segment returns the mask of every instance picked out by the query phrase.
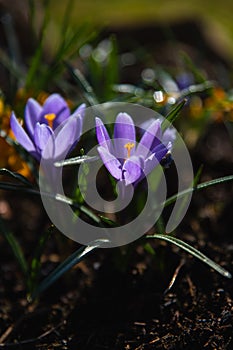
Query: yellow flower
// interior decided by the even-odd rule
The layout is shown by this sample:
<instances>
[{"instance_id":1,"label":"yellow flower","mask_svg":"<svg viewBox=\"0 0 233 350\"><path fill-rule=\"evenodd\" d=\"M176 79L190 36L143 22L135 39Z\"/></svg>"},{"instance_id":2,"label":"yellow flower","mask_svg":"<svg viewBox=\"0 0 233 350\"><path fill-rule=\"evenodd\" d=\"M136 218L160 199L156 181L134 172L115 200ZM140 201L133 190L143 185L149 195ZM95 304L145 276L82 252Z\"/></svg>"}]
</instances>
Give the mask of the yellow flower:
<instances>
[{"instance_id":1,"label":"yellow flower","mask_svg":"<svg viewBox=\"0 0 233 350\"><path fill-rule=\"evenodd\" d=\"M6 140L2 137L0 137L0 151L1 149L0 158L0 168L6 168L12 171L18 172L19 173L26 177L31 177L31 173L29 168L26 162L23 161L18 154L13 146L9 145ZM0 129L4 131L9 136L10 136L13 140L14 136L10 128L10 118L11 110L9 106L5 104L3 99L1 97L0 99Z\"/></svg>"}]
</instances>

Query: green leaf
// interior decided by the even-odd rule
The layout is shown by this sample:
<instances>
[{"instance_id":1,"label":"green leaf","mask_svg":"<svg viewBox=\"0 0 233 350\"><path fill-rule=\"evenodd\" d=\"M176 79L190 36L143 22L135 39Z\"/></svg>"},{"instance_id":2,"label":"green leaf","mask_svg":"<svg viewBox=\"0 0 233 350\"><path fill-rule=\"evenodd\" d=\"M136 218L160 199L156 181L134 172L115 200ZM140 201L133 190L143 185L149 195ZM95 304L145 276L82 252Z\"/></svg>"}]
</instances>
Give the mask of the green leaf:
<instances>
[{"instance_id":1,"label":"green leaf","mask_svg":"<svg viewBox=\"0 0 233 350\"><path fill-rule=\"evenodd\" d=\"M160 216L157 221L156 224L156 230L161 234L165 234L165 227L164 222L162 216Z\"/></svg>"},{"instance_id":2,"label":"green leaf","mask_svg":"<svg viewBox=\"0 0 233 350\"><path fill-rule=\"evenodd\" d=\"M108 59L106 67L104 68L105 76L105 82L104 86L105 90L104 93L104 97L106 101L111 99L113 98L115 94L113 88L114 84L117 84L119 79L119 73L118 69L119 61L117 45L117 42L115 36L110 37L111 47L112 47L108 56Z\"/></svg>"},{"instance_id":3,"label":"green leaf","mask_svg":"<svg viewBox=\"0 0 233 350\"><path fill-rule=\"evenodd\" d=\"M22 79L24 76L23 72L20 66L16 65L14 61L7 55L5 51L0 48L0 61L3 66L9 71L12 76L18 80Z\"/></svg>"},{"instance_id":4,"label":"green leaf","mask_svg":"<svg viewBox=\"0 0 233 350\"><path fill-rule=\"evenodd\" d=\"M228 175L230 176L227 176L212 180L202 183L194 187L192 187L180 192L177 194L172 196L160 205L163 206L167 206L175 202L177 200L175 199L181 198L192 192L201 190L202 189L215 185L222 183L228 182L233 180L233 175Z\"/></svg>"},{"instance_id":5,"label":"green leaf","mask_svg":"<svg viewBox=\"0 0 233 350\"><path fill-rule=\"evenodd\" d=\"M97 98L92 87L86 79L79 69L73 69L73 68L69 63L65 62L65 64L73 79L77 84L84 92L85 97L90 104L91 105L93 106L98 104L99 103Z\"/></svg>"},{"instance_id":6,"label":"green leaf","mask_svg":"<svg viewBox=\"0 0 233 350\"><path fill-rule=\"evenodd\" d=\"M182 213L184 212L185 208L187 208L188 207L187 202L188 201L190 197L188 195L184 195L179 204L179 206L176 213L175 220L178 220L179 217L182 217ZM203 166L201 166L198 170L191 184L190 189L196 189L198 185L199 180L202 172ZM163 232L158 231L160 232L158 233L165 233L165 231Z\"/></svg>"},{"instance_id":7,"label":"green leaf","mask_svg":"<svg viewBox=\"0 0 233 350\"><path fill-rule=\"evenodd\" d=\"M147 242L148 243L143 244L145 245L143 246L145 251L154 256L156 255L156 253L154 249L151 245L151 244Z\"/></svg>"},{"instance_id":8,"label":"green leaf","mask_svg":"<svg viewBox=\"0 0 233 350\"><path fill-rule=\"evenodd\" d=\"M181 50L180 55L184 62L187 66L189 71L193 73L194 76L196 81L199 83L205 83L206 79L202 72L197 67L193 62L189 55L184 51L182 51Z\"/></svg>"},{"instance_id":9,"label":"green leaf","mask_svg":"<svg viewBox=\"0 0 233 350\"><path fill-rule=\"evenodd\" d=\"M40 192L36 189L30 188L17 184L16 184L9 182L0 182L0 189L5 190L10 190L14 191L21 192L29 194L35 194L40 196Z\"/></svg>"},{"instance_id":10,"label":"green leaf","mask_svg":"<svg viewBox=\"0 0 233 350\"><path fill-rule=\"evenodd\" d=\"M175 245L184 250L201 261L206 264L225 277L230 278L233 276L226 270L219 265L217 264L202 253L185 242L181 240L174 237L167 235L155 234L153 235L149 235L145 237L150 238L154 238L167 241L167 242L175 244Z\"/></svg>"},{"instance_id":11,"label":"green leaf","mask_svg":"<svg viewBox=\"0 0 233 350\"><path fill-rule=\"evenodd\" d=\"M87 162L91 162L99 159L99 157L97 156L90 156L84 155L82 156L78 156L73 158L67 159L63 161L55 162L54 165L56 167L60 167L70 165L74 165L81 164Z\"/></svg>"},{"instance_id":12,"label":"green leaf","mask_svg":"<svg viewBox=\"0 0 233 350\"><path fill-rule=\"evenodd\" d=\"M203 169L203 165L201 165L198 170L194 178L192 186L194 189L198 186L198 183L200 179Z\"/></svg>"},{"instance_id":13,"label":"green leaf","mask_svg":"<svg viewBox=\"0 0 233 350\"><path fill-rule=\"evenodd\" d=\"M184 99L173 108L165 117L165 119L162 124L162 128L164 129L168 127L168 124L172 124L178 116L180 112L184 106L187 101L188 100Z\"/></svg>"},{"instance_id":14,"label":"green leaf","mask_svg":"<svg viewBox=\"0 0 233 350\"><path fill-rule=\"evenodd\" d=\"M191 85L187 88L182 90L180 96L180 98L184 98L192 95L195 94L199 93L204 92L213 88L215 84L213 82L209 81L205 81L204 83L200 84Z\"/></svg>"},{"instance_id":15,"label":"green leaf","mask_svg":"<svg viewBox=\"0 0 233 350\"><path fill-rule=\"evenodd\" d=\"M111 227L118 227L119 225L114 221L110 219L105 216L101 215L99 215L99 217L101 220L101 221L105 223Z\"/></svg>"},{"instance_id":16,"label":"green leaf","mask_svg":"<svg viewBox=\"0 0 233 350\"><path fill-rule=\"evenodd\" d=\"M27 73L25 85L28 89L29 88L34 85L35 82L38 82L38 74L39 70L42 65L44 40L45 39L46 31L50 18L49 1L46 1L44 5L44 13L41 30L40 32L40 36L38 39L38 43L37 48L30 64L30 67Z\"/></svg>"},{"instance_id":17,"label":"green leaf","mask_svg":"<svg viewBox=\"0 0 233 350\"><path fill-rule=\"evenodd\" d=\"M51 235L52 231L54 228L53 224L49 229L44 232L40 237L34 253L33 256L31 263L30 274L28 283L29 287L28 289L30 294L34 291L38 283L39 273L41 269L41 255L43 254L45 246L47 242Z\"/></svg>"},{"instance_id":18,"label":"green leaf","mask_svg":"<svg viewBox=\"0 0 233 350\"><path fill-rule=\"evenodd\" d=\"M19 181L25 185L30 187L34 187L33 186L29 180L28 182L28 179L22 175L18 173L11 171L5 168L1 168L0 171L0 175L5 175L6 177L6 175L11 177Z\"/></svg>"},{"instance_id":19,"label":"green leaf","mask_svg":"<svg viewBox=\"0 0 233 350\"><path fill-rule=\"evenodd\" d=\"M26 261L22 250L16 238L13 234L13 233L9 231L5 224L3 219L2 219L0 215L0 234L2 234L10 246L15 257L18 262L21 269L26 279L27 279L28 275L28 265Z\"/></svg>"},{"instance_id":20,"label":"green leaf","mask_svg":"<svg viewBox=\"0 0 233 350\"><path fill-rule=\"evenodd\" d=\"M36 299L39 295L52 285L55 282L66 272L81 261L86 257L92 252L99 248L103 242L99 241L95 241L92 245L84 246L80 248L71 255L64 261L51 273L44 279L38 287L33 293L31 297L32 300Z\"/></svg>"},{"instance_id":21,"label":"green leaf","mask_svg":"<svg viewBox=\"0 0 233 350\"><path fill-rule=\"evenodd\" d=\"M5 190L11 190L19 192L41 196L42 195L47 197L70 205L76 209L78 209L85 214L95 222L100 225L101 225L101 219L85 206L78 203L74 201L70 198L59 194L55 194L47 192L42 192L36 189L30 188L16 184L9 183L5 182L0 182L0 189Z\"/></svg>"}]
</instances>

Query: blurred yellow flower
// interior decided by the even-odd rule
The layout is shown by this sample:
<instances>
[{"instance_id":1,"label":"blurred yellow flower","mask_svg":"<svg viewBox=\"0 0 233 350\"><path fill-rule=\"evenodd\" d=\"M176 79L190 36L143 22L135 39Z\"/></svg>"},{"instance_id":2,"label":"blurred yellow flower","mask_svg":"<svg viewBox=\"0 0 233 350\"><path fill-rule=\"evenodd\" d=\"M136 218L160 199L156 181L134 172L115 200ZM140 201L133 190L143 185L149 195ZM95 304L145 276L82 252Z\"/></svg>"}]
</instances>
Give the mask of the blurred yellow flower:
<instances>
[{"instance_id":1,"label":"blurred yellow flower","mask_svg":"<svg viewBox=\"0 0 233 350\"><path fill-rule=\"evenodd\" d=\"M205 108L212 113L212 117L218 122L222 122L225 120L233 121L233 101L224 90L220 87L215 87L217 88L214 88L211 96L205 100Z\"/></svg>"},{"instance_id":2,"label":"blurred yellow flower","mask_svg":"<svg viewBox=\"0 0 233 350\"><path fill-rule=\"evenodd\" d=\"M6 168L8 169L19 173L26 177L31 177L31 173L29 168L27 164L20 157L13 146L9 145L6 140L2 137L0 135L0 151L1 149L0 158L0 168ZM1 97L0 100L0 129L4 131L7 135L14 139L14 136L10 129L10 122L9 124L10 118L11 110L9 106L5 104L3 99Z\"/></svg>"}]
</instances>

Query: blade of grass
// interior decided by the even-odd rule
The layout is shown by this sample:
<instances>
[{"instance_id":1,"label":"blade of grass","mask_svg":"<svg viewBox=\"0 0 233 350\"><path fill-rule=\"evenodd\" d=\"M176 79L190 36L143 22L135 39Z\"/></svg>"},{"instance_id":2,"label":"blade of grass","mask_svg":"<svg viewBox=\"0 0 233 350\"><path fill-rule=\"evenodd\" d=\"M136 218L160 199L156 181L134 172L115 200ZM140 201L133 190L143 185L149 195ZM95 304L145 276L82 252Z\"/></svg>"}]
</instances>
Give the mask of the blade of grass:
<instances>
[{"instance_id":1,"label":"blade of grass","mask_svg":"<svg viewBox=\"0 0 233 350\"><path fill-rule=\"evenodd\" d=\"M111 50L108 56L108 59L106 67L104 68L105 72L105 84L104 89L105 87L104 96L106 101L109 100L113 98L115 94L113 88L114 84L117 84L119 79L119 70L118 72L119 61L117 43L115 36L110 37L111 46Z\"/></svg>"},{"instance_id":2,"label":"blade of grass","mask_svg":"<svg viewBox=\"0 0 233 350\"><path fill-rule=\"evenodd\" d=\"M190 193L196 191L198 191L205 188L222 183L228 182L233 180L233 175L228 175L230 176L227 176L212 180L202 183L199 184L195 187L189 188L177 194L172 196L160 205L163 206L167 206L175 202L177 200L175 199L181 198Z\"/></svg>"},{"instance_id":3,"label":"blade of grass","mask_svg":"<svg viewBox=\"0 0 233 350\"><path fill-rule=\"evenodd\" d=\"M72 158L67 159L63 161L55 162L54 165L56 167L61 167L69 165L74 165L91 162L99 159L99 157L97 156L92 156L82 155L84 156L79 156Z\"/></svg>"},{"instance_id":4,"label":"blade of grass","mask_svg":"<svg viewBox=\"0 0 233 350\"><path fill-rule=\"evenodd\" d=\"M19 192L22 192L26 194L33 194L39 196L45 196L52 199L62 202L62 203L71 205L74 209L78 209L83 213L87 215L92 220L100 225L101 225L101 219L85 206L78 203L74 201L70 198L59 194L55 194L47 192L42 192L36 189L26 187L21 185L4 182L0 182L0 189L5 190L11 190Z\"/></svg>"},{"instance_id":5,"label":"blade of grass","mask_svg":"<svg viewBox=\"0 0 233 350\"><path fill-rule=\"evenodd\" d=\"M65 62L65 64L74 81L75 82L76 82L79 87L84 91L85 97L90 104L91 105L95 105L99 104L98 100L91 85L89 83L79 69L73 69L73 68L69 63Z\"/></svg>"},{"instance_id":6,"label":"blade of grass","mask_svg":"<svg viewBox=\"0 0 233 350\"><path fill-rule=\"evenodd\" d=\"M190 57L186 52L182 51L181 50L180 55L181 57L188 68L188 71L192 72L194 76L196 81L199 83L205 83L206 79L206 78L203 74L196 66L193 62Z\"/></svg>"},{"instance_id":7,"label":"blade of grass","mask_svg":"<svg viewBox=\"0 0 233 350\"><path fill-rule=\"evenodd\" d=\"M11 177L19 181L25 185L30 187L34 187L33 186L29 180L28 182L28 179L22 175L18 173L11 171L5 168L1 168L0 171L0 175L10 176Z\"/></svg>"},{"instance_id":8,"label":"blade of grass","mask_svg":"<svg viewBox=\"0 0 233 350\"><path fill-rule=\"evenodd\" d=\"M180 217L182 217L182 213L184 212L184 209L188 207L187 204L188 204L187 201L189 200L189 196L187 195L182 198L181 199L179 206L176 213L175 220L176 220ZM202 165L198 170L194 178L190 187L190 188L194 189L198 186L198 182L199 182L203 167ZM165 233L165 231L163 232L158 232L161 233Z\"/></svg>"},{"instance_id":9,"label":"blade of grass","mask_svg":"<svg viewBox=\"0 0 233 350\"><path fill-rule=\"evenodd\" d=\"M13 253L24 275L27 281L28 273L28 265L26 261L22 250L18 241L11 231L10 233L4 221L0 215L0 234L2 234L10 246Z\"/></svg>"},{"instance_id":10,"label":"blade of grass","mask_svg":"<svg viewBox=\"0 0 233 350\"><path fill-rule=\"evenodd\" d=\"M19 80L23 79L24 75L22 70L20 66L16 65L15 64L12 60L6 53L7 52L3 51L0 47L0 61L3 66L10 72L10 74L18 80Z\"/></svg>"},{"instance_id":11,"label":"blade of grass","mask_svg":"<svg viewBox=\"0 0 233 350\"><path fill-rule=\"evenodd\" d=\"M162 127L163 129L167 127L168 125L166 124L172 124L179 115L180 112L184 106L187 101L187 99L185 99L180 102L173 108L172 109L166 116L162 124Z\"/></svg>"},{"instance_id":12,"label":"blade of grass","mask_svg":"<svg viewBox=\"0 0 233 350\"><path fill-rule=\"evenodd\" d=\"M38 283L39 274L41 267L41 256L43 253L45 245L50 237L53 229L55 229L54 228L53 224L49 229L44 232L39 239L37 246L32 259L30 268L29 287L28 289L30 294L34 291Z\"/></svg>"},{"instance_id":13,"label":"blade of grass","mask_svg":"<svg viewBox=\"0 0 233 350\"><path fill-rule=\"evenodd\" d=\"M28 89L29 88L34 85L33 83L38 81L38 77L36 78L39 69L42 64L42 60L43 50L44 40L46 33L46 31L50 18L49 0L48 1L44 1L44 13L42 25L40 33L38 40L38 43L37 48L30 64L30 67L27 74L26 79L25 85Z\"/></svg>"},{"instance_id":14,"label":"blade of grass","mask_svg":"<svg viewBox=\"0 0 233 350\"><path fill-rule=\"evenodd\" d=\"M214 85L215 86L214 82L208 81L203 82L205 83L200 84L192 85L187 88L182 90L181 93L180 98L182 99L191 95L207 91L208 90L213 89Z\"/></svg>"},{"instance_id":15,"label":"blade of grass","mask_svg":"<svg viewBox=\"0 0 233 350\"><path fill-rule=\"evenodd\" d=\"M185 242L181 240L174 237L167 235L155 234L153 235L149 235L145 237L149 238L153 238L168 241L166 242L172 243L179 247L198 259L212 268L224 277L231 278L232 276L230 273L212 260L206 256L198 250L194 248Z\"/></svg>"},{"instance_id":16,"label":"blade of grass","mask_svg":"<svg viewBox=\"0 0 233 350\"><path fill-rule=\"evenodd\" d=\"M31 297L31 300L35 300L39 295L47 289L55 282L66 272L81 261L92 252L94 251L101 246L102 241L96 241L91 244L87 246L82 247L77 250L64 261L50 274L44 279L38 287L33 293Z\"/></svg>"}]
</instances>

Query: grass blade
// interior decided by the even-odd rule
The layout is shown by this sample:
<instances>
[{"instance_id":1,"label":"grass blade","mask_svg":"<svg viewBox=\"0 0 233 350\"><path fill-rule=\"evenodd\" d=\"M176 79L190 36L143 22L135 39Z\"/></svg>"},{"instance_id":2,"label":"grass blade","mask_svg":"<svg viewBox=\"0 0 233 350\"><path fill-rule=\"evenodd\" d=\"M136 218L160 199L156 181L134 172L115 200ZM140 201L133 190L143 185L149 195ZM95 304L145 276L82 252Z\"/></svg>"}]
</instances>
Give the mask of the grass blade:
<instances>
[{"instance_id":1,"label":"grass blade","mask_svg":"<svg viewBox=\"0 0 233 350\"><path fill-rule=\"evenodd\" d=\"M57 167L61 167L69 165L74 165L81 164L86 162L90 162L98 160L100 158L97 156L92 156L82 155L84 156L79 156L72 158L67 159L63 161L59 161L54 163L54 166Z\"/></svg>"},{"instance_id":2,"label":"grass blade","mask_svg":"<svg viewBox=\"0 0 233 350\"><path fill-rule=\"evenodd\" d=\"M38 284L39 273L41 268L41 256L43 253L46 244L51 235L52 231L54 228L53 224L49 229L44 232L43 233L39 239L37 246L32 258L30 272L29 284L29 288L28 289L30 294L33 292Z\"/></svg>"},{"instance_id":3,"label":"grass blade","mask_svg":"<svg viewBox=\"0 0 233 350\"><path fill-rule=\"evenodd\" d=\"M28 179L22 175L18 173L11 171L5 168L1 168L0 171L0 175L5 175L6 177L6 175L11 177L19 181L25 185L30 187L34 187L33 186L29 180L28 182Z\"/></svg>"},{"instance_id":4,"label":"grass blade","mask_svg":"<svg viewBox=\"0 0 233 350\"><path fill-rule=\"evenodd\" d=\"M149 235L145 237L150 238L154 238L167 241L167 242L172 243L179 247L198 259L212 268L220 274L225 277L230 278L233 276L226 270L209 258L202 253L185 242L181 240L171 236L167 235L156 234L154 235Z\"/></svg>"},{"instance_id":5,"label":"grass blade","mask_svg":"<svg viewBox=\"0 0 233 350\"><path fill-rule=\"evenodd\" d=\"M196 191L198 191L205 188L222 183L228 182L233 180L233 175L228 175L230 176L227 176L212 180L202 183L199 184L193 187L189 188L174 195L169 198L164 202L160 205L165 206L167 206L175 202L177 200L175 199L181 198L190 193Z\"/></svg>"},{"instance_id":6,"label":"grass blade","mask_svg":"<svg viewBox=\"0 0 233 350\"><path fill-rule=\"evenodd\" d=\"M79 69L73 69L73 68L69 63L65 62L65 64L75 83L81 88L84 93L85 97L90 104L91 105L93 106L99 104L97 97L94 92L94 91L92 87L86 79Z\"/></svg>"},{"instance_id":7,"label":"grass blade","mask_svg":"<svg viewBox=\"0 0 233 350\"><path fill-rule=\"evenodd\" d=\"M168 126L170 126L166 124L168 124L173 123L178 116L180 112L188 100L184 99L179 103L166 115L165 119L162 124L162 126L163 128Z\"/></svg>"},{"instance_id":8,"label":"grass blade","mask_svg":"<svg viewBox=\"0 0 233 350\"><path fill-rule=\"evenodd\" d=\"M92 244L87 246L82 247L77 250L64 261L49 275L45 278L34 292L31 297L32 301L36 298L43 292L48 288L58 279L66 272L81 261L88 255L99 247L100 247L102 242L100 241L96 241Z\"/></svg>"},{"instance_id":9,"label":"grass blade","mask_svg":"<svg viewBox=\"0 0 233 350\"><path fill-rule=\"evenodd\" d=\"M30 67L27 73L25 85L29 89L32 85L33 87L33 83L38 82L38 76L36 77L38 74L38 71L42 64L42 60L44 41L46 33L46 31L50 18L49 1L45 1L44 4L44 12L42 25L40 33L38 40L38 45L34 55L31 62Z\"/></svg>"},{"instance_id":10,"label":"grass blade","mask_svg":"<svg viewBox=\"0 0 233 350\"><path fill-rule=\"evenodd\" d=\"M13 233L9 231L5 224L3 220L0 215L0 234L2 234L10 246L15 257L23 273L27 280L28 274L28 265L24 257L24 255L19 243Z\"/></svg>"}]
</instances>

